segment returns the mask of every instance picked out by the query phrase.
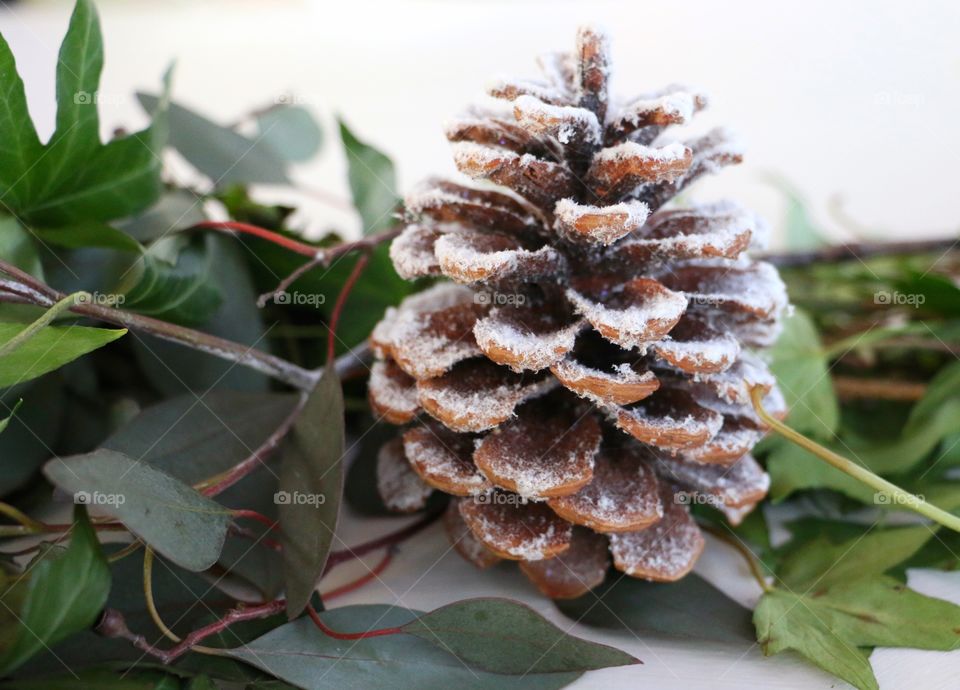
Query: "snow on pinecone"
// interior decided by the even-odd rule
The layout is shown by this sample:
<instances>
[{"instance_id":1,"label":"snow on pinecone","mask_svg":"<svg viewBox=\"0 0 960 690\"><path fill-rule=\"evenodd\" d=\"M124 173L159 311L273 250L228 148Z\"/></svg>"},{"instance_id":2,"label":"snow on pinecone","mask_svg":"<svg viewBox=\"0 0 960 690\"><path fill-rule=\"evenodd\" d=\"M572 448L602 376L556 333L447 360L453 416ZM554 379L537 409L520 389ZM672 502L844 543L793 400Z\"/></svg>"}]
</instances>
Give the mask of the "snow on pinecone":
<instances>
[{"instance_id":1,"label":"snow on pinecone","mask_svg":"<svg viewBox=\"0 0 960 690\"><path fill-rule=\"evenodd\" d=\"M391 423L410 426L379 455L379 486L387 506L402 512L422 509L433 489L454 496L444 522L458 552L481 568L509 558L548 596L575 597L602 583L610 563L628 575L659 581L676 581L691 570L705 543L683 497L698 495L736 524L765 496L770 480L749 452L767 430L750 405L749 389L763 386L768 409L784 415L786 406L766 365L755 353L775 340L788 297L775 268L744 253L763 244L765 227L753 214L729 202L663 207L700 176L742 161L741 147L722 129L682 143L665 138L667 127L686 123L707 104L704 95L677 85L621 103L610 100L608 45L602 33L587 27L578 32L575 52L542 56L543 81L498 81L489 92L509 107L472 110L446 127L457 168L475 183L430 179L406 198L407 227L391 246L393 265L403 278L447 277L389 310L370 338L377 357L368 389L372 410Z\"/></svg>"}]
</instances>

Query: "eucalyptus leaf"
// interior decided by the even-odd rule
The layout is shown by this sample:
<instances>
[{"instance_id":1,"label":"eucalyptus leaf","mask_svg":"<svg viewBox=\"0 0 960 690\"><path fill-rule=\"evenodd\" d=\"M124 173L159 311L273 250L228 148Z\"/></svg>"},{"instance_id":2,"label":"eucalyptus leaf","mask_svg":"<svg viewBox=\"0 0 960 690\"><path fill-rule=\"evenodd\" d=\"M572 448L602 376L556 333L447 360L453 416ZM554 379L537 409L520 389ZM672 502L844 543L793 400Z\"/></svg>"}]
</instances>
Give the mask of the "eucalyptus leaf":
<instances>
[{"instance_id":1,"label":"eucalyptus leaf","mask_svg":"<svg viewBox=\"0 0 960 690\"><path fill-rule=\"evenodd\" d=\"M499 598L477 598L452 603L420 616L403 626L403 631L439 645L467 663L489 671L510 674L577 672L640 663L637 659L615 648L574 637L548 621L530 607L515 601Z\"/></svg>"},{"instance_id":2,"label":"eucalyptus leaf","mask_svg":"<svg viewBox=\"0 0 960 690\"><path fill-rule=\"evenodd\" d=\"M262 135L255 138L248 138L230 128L219 125L198 113L174 102L169 108L170 144L188 161L217 186L240 183L288 184L289 180L286 170L286 163ZM162 101L157 96L137 92L137 97L142 106L150 112Z\"/></svg>"},{"instance_id":3,"label":"eucalyptus leaf","mask_svg":"<svg viewBox=\"0 0 960 690\"><path fill-rule=\"evenodd\" d=\"M307 400L299 417L283 446L278 500L288 617L292 619L301 613L306 606L324 569L336 529L343 484L344 469L342 461L345 442L343 397L340 382L332 367L328 367Z\"/></svg>"},{"instance_id":4,"label":"eucalyptus leaf","mask_svg":"<svg viewBox=\"0 0 960 690\"><path fill-rule=\"evenodd\" d=\"M123 336L127 331L123 329L106 329L72 325L68 326L46 326L14 350L0 357L0 388L26 382L56 369ZM26 328L25 324L0 322L0 344L7 342Z\"/></svg>"},{"instance_id":5,"label":"eucalyptus leaf","mask_svg":"<svg viewBox=\"0 0 960 690\"><path fill-rule=\"evenodd\" d=\"M580 676L577 672L546 674L510 675L503 673L491 673L473 668L444 648L413 635L397 634L357 640L338 640L325 635L308 619L301 618L280 627L250 643L227 652L232 657L246 662L296 686L309 690L325 690L333 687L345 690L392 690L396 688L416 688L420 690L547 690L564 687ZM320 613L321 619L330 627L342 632L363 631L385 627L401 626L415 620L418 612L384 604L346 607Z\"/></svg>"},{"instance_id":6,"label":"eucalyptus leaf","mask_svg":"<svg viewBox=\"0 0 960 690\"><path fill-rule=\"evenodd\" d=\"M0 651L0 674L7 675L36 653L93 624L107 598L110 587L110 574L106 560L102 553L95 533L82 506L78 506L75 511L69 546L64 550L45 550L37 557L40 561L30 566L28 578L6 589L0 599L5 605L12 588L22 587L26 590L21 594L13 594L13 598L23 596L17 617L19 625L16 631Z\"/></svg>"},{"instance_id":7,"label":"eucalyptus leaf","mask_svg":"<svg viewBox=\"0 0 960 690\"><path fill-rule=\"evenodd\" d=\"M228 511L172 476L153 467L149 464L112 450L104 448L85 455L52 459L44 467L44 473L51 482L73 496L75 501L88 503L121 522L160 554L187 570L203 571L215 564L220 556L230 519Z\"/></svg>"},{"instance_id":8,"label":"eucalyptus leaf","mask_svg":"<svg viewBox=\"0 0 960 690\"><path fill-rule=\"evenodd\" d=\"M299 105L279 104L258 114L256 120L259 136L284 159L293 162L304 162L313 157L320 149L323 137L320 127L313 115L305 108Z\"/></svg>"},{"instance_id":9,"label":"eucalyptus leaf","mask_svg":"<svg viewBox=\"0 0 960 690\"><path fill-rule=\"evenodd\" d=\"M589 625L644 634L651 634L699 640L707 640L746 646L752 645L754 638L749 611L696 574L691 574L674 583L654 583L619 575L608 578L600 587L576 599L554 601L558 608L571 619Z\"/></svg>"},{"instance_id":10,"label":"eucalyptus leaf","mask_svg":"<svg viewBox=\"0 0 960 690\"><path fill-rule=\"evenodd\" d=\"M369 144L358 139L341 119L339 123L341 139L346 153L348 168L348 178L355 206L360 214L363 224L362 231L364 235L372 234L392 224L391 216L398 206L399 198L396 189L396 178L393 164L390 158Z\"/></svg>"}]
</instances>

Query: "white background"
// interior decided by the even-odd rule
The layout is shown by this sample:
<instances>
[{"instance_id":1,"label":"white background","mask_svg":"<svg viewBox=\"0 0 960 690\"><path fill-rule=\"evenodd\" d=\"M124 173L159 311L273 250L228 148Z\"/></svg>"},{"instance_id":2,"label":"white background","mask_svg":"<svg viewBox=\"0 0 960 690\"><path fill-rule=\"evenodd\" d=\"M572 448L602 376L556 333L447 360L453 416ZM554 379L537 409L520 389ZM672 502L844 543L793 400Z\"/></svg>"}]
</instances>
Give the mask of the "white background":
<instances>
[{"instance_id":1,"label":"white background","mask_svg":"<svg viewBox=\"0 0 960 690\"><path fill-rule=\"evenodd\" d=\"M747 164L697 186L697 197L733 196L763 213L778 227L784 198L763 179L772 172L786 177L809 200L817 223L837 240L854 237L829 211L831 199L842 198L848 213L863 225L862 236L911 238L956 233L960 217L957 168L960 151L960 4L948 2L709 2L387 2L153 2L106 0L99 2L106 40L106 66L101 92L105 135L117 124L140 124L144 118L130 95L135 88L156 92L162 70L176 57L175 98L225 122L286 92L294 93L327 123L327 147L320 161L300 168L296 178L305 186L346 196L343 160L337 149L331 114L343 114L358 134L391 154L398 163L401 190L428 174L453 172L440 124L478 96L490 79L505 74L534 75L536 53L570 47L576 25L589 20L608 28L614 44L616 91L628 95L677 81L703 86L714 96L704 124L733 126L749 144ZM575 685L579 688L828 688L843 685L795 657L764 659L756 647L745 650L602 633L576 626L573 632L622 647L643 658L644 666L589 673ZM425 609L466 596L498 594L524 599L564 626L570 625L509 567L481 575L450 553L437 527L409 543L380 581L341 602L387 602ZM29 2L0 7L0 28L14 50L42 136L53 127L53 78L57 49L71 8L67 2ZM960 655L883 649L871 657L883 689L955 687L960 673ZM748 605L759 594L738 560L712 541L698 569ZM298 219L312 233L331 227L356 232L357 218L312 200ZM911 586L960 603L960 574L912 573ZM351 545L396 526L397 520L361 521L348 514L342 539ZM356 565L335 571L325 589L356 575Z\"/></svg>"}]
</instances>

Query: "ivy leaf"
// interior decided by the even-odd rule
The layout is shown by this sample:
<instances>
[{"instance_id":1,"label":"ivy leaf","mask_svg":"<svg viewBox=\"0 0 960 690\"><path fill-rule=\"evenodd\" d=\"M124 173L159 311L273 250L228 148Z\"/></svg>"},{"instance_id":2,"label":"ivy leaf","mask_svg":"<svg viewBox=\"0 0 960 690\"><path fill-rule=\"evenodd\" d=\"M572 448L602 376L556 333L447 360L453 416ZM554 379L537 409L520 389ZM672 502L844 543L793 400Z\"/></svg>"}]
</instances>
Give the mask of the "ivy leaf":
<instances>
[{"instance_id":1,"label":"ivy leaf","mask_svg":"<svg viewBox=\"0 0 960 690\"><path fill-rule=\"evenodd\" d=\"M132 269L124 276L118 290L124 296L123 307L139 313L185 325L199 325L208 320L221 304L223 296L210 279L213 256L210 236L205 237L203 245L187 244L184 237L172 236L161 240L151 246L150 251L137 259Z\"/></svg>"},{"instance_id":2,"label":"ivy leaf","mask_svg":"<svg viewBox=\"0 0 960 690\"><path fill-rule=\"evenodd\" d=\"M256 138L248 138L230 128L219 125L196 112L173 102L169 108L170 144L190 163L219 187L235 183L289 184L286 168L286 163L269 144L262 135ZM150 112L163 100L155 96L137 92L137 97L142 106Z\"/></svg>"},{"instance_id":3,"label":"ivy leaf","mask_svg":"<svg viewBox=\"0 0 960 690\"><path fill-rule=\"evenodd\" d=\"M0 356L0 388L26 382L56 369L123 336L127 331L123 329L107 329L78 326L46 326L10 353ZM0 343L5 343L24 330L26 324L0 322Z\"/></svg>"},{"instance_id":4,"label":"ivy leaf","mask_svg":"<svg viewBox=\"0 0 960 690\"><path fill-rule=\"evenodd\" d=\"M831 466L808 451L790 442L778 440L767 458L766 467L771 478L770 497L775 502L781 501L796 491L804 489L823 488L833 489L853 499L869 505L874 503L874 490L843 472ZM844 447L834 449L842 455L849 456L849 449Z\"/></svg>"},{"instance_id":5,"label":"ivy leaf","mask_svg":"<svg viewBox=\"0 0 960 690\"><path fill-rule=\"evenodd\" d=\"M103 43L96 11L90 0L78 0L60 50L57 73L57 111L55 132L46 146L40 143L27 111L23 86L8 45L0 39L0 87L5 95L5 104L0 113L0 137L6 142L0 158L0 193L11 210L31 224L54 226L80 221L105 221L130 215L147 207L159 196L161 189L159 154L166 137L165 96L159 102L151 125L145 130L115 139L106 144L100 142L97 97L103 60ZM169 85L169 72L165 78L165 92Z\"/></svg>"},{"instance_id":6,"label":"ivy leaf","mask_svg":"<svg viewBox=\"0 0 960 690\"><path fill-rule=\"evenodd\" d=\"M364 235L372 234L390 225L392 221L391 215L400 202L396 190L396 183L394 166L390 158L375 148L357 138L343 120L339 120L340 134L347 158L348 166L348 179L355 206L360 214L363 224L362 231Z\"/></svg>"},{"instance_id":7,"label":"ivy leaf","mask_svg":"<svg viewBox=\"0 0 960 690\"><path fill-rule=\"evenodd\" d=\"M316 120L308 110L298 105L281 104L276 107L268 109L256 116L257 129L264 142L284 159L293 162L304 162L313 157L320 149L323 138L323 134Z\"/></svg>"},{"instance_id":8,"label":"ivy leaf","mask_svg":"<svg viewBox=\"0 0 960 690\"><path fill-rule=\"evenodd\" d=\"M839 421L839 408L828 371L828 367L816 329L810 317L803 311L797 310L792 316L784 320L784 330L771 351L771 368L779 383L790 409L789 422L798 431L822 438L828 438L836 431Z\"/></svg>"},{"instance_id":9,"label":"ivy leaf","mask_svg":"<svg viewBox=\"0 0 960 690\"><path fill-rule=\"evenodd\" d=\"M439 645L470 664L489 671L510 674L575 672L640 663L637 659L615 648L587 641L570 635L545 619L530 607L515 601L499 598L477 598L452 603L420 616L402 627L403 631Z\"/></svg>"},{"instance_id":10,"label":"ivy leaf","mask_svg":"<svg viewBox=\"0 0 960 690\"><path fill-rule=\"evenodd\" d=\"M18 615L19 625L10 638L4 637L7 644L0 654L0 674L6 675L39 651L52 645L72 634L92 625L104 604L110 588L110 572L93 529L82 506L77 506L69 546L64 550L48 549L39 556L40 561L31 567L29 579L6 589L0 599L6 607L7 598L23 597ZM10 591L23 587L25 592L15 594Z\"/></svg>"},{"instance_id":11,"label":"ivy leaf","mask_svg":"<svg viewBox=\"0 0 960 690\"><path fill-rule=\"evenodd\" d=\"M302 618L286 624L245 645L225 652L230 656L246 662L298 687L308 690L361 687L365 690L391 690L402 687L424 690L550 690L566 686L580 676L577 672L545 674L513 675L494 673L472 668L452 653L415 635L398 634L351 641L338 640L325 635L308 619ZM418 612L394 606L367 605L344 607L319 613L328 626L341 631L364 631L382 627L402 626L416 620Z\"/></svg>"},{"instance_id":12,"label":"ivy leaf","mask_svg":"<svg viewBox=\"0 0 960 690\"><path fill-rule=\"evenodd\" d=\"M651 633L675 637L752 645L754 638L749 611L696 574L691 574L674 583L654 583L627 577L608 578L601 586L592 592L571 600L558 600L554 602L561 611L570 618L588 625L645 634Z\"/></svg>"},{"instance_id":13,"label":"ivy leaf","mask_svg":"<svg viewBox=\"0 0 960 690\"><path fill-rule=\"evenodd\" d=\"M51 482L73 496L75 501L88 503L117 519L159 553L183 568L194 571L206 570L218 561L231 517L224 508L168 474L116 451L102 448L89 454L50 460L44 467L44 473Z\"/></svg>"},{"instance_id":14,"label":"ivy leaf","mask_svg":"<svg viewBox=\"0 0 960 690\"><path fill-rule=\"evenodd\" d=\"M787 553L777 570L778 577L788 589L805 590L814 587L819 591L823 588L846 581L882 574L914 555L936 533L929 526L922 526L887 529L865 529L862 534L840 543L832 543L825 535L808 541L798 548Z\"/></svg>"},{"instance_id":15,"label":"ivy leaf","mask_svg":"<svg viewBox=\"0 0 960 690\"><path fill-rule=\"evenodd\" d=\"M283 445L279 489L276 499L279 506L284 573L288 617L293 619L304 610L324 569L336 528L343 483L342 459L345 445L344 409L341 385L331 366L326 369L316 387L309 396L297 422Z\"/></svg>"},{"instance_id":16,"label":"ivy leaf","mask_svg":"<svg viewBox=\"0 0 960 690\"><path fill-rule=\"evenodd\" d=\"M874 690L878 687L864 648L877 646L943 650L955 649L960 638L960 607L947 601L921 595L889 577L880 576L846 583L836 583L814 595L801 595L777 589L764 595L757 607L754 617L759 642L767 656L790 648L797 651L825 670L836 675L859 688Z\"/></svg>"},{"instance_id":17,"label":"ivy leaf","mask_svg":"<svg viewBox=\"0 0 960 690\"><path fill-rule=\"evenodd\" d=\"M69 249L78 249L88 247L95 247L111 249L128 252L140 253L144 250L136 240L127 234L105 223L89 222L84 222L58 228L34 229L34 233L43 243L52 244Z\"/></svg>"}]
</instances>

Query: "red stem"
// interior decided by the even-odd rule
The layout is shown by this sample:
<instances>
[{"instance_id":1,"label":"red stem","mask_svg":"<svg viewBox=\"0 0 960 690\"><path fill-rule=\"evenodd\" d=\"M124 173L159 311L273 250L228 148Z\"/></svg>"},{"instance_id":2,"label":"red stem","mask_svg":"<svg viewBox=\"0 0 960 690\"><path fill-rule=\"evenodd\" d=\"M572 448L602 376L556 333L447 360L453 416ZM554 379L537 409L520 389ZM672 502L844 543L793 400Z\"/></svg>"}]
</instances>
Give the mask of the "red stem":
<instances>
[{"instance_id":1,"label":"red stem","mask_svg":"<svg viewBox=\"0 0 960 690\"><path fill-rule=\"evenodd\" d=\"M356 633L342 633L334 630L325 625L311 605L307 607L307 611L310 617L318 628L326 635L333 638L343 640L356 640L396 634L405 632L401 627L392 627Z\"/></svg>"},{"instance_id":2,"label":"red stem","mask_svg":"<svg viewBox=\"0 0 960 690\"><path fill-rule=\"evenodd\" d=\"M273 530L277 530L279 527L279 522L271 519L264 515L254 510L239 509L237 510L232 510L231 513L234 518L247 518L255 520L267 526Z\"/></svg>"},{"instance_id":3,"label":"red stem","mask_svg":"<svg viewBox=\"0 0 960 690\"><path fill-rule=\"evenodd\" d=\"M258 468L261 464L279 445L296 422L306 402L306 395L301 395L297 403L278 428L248 457L222 474L215 483L202 489L201 493L210 497L218 495L235 484Z\"/></svg>"},{"instance_id":4,"label":"red stem","mask_svg":"<svg viewBox=\"0 0 960 690\"><path fill-rule=\"evenodd\" d=\"M191 229L201 229L226 230L253 235L294 252L309 257L316 257L321 250L316 247L261 227L245 223L233 221L202 221L193 225Z\"/></svg>"},{"instance_id":5,"label":"red stem","mask_svg":"<svg viewBox=\"0 0 960 690\"><path fill-rule=\"evenodd\" d=\"M391 562L394 554L392 548L387 551L382 559L374 568L364 575L356 579L341 586L321 594L321 599L325 602L335 598L357 590L373 580L378 578L380 574L384 572Z\"/></svg>"},{"instance_id":6,"label":"red stem","mask_svg":"<svg viewBox=\"0 0 960 690\"><path fill-rule=\"evenodd\" d=\"M333 362L335 353L336 327L346 301L355 284L362 273L369 260L369 254L364 253L360 256L350 274L344 283L342 288L338 296L328 323L327 362Z\"/></svg>"},{"instance_id":7,"label":"red stem","mask_svg":"<svg viewBox=\"0 0 960 690\"><path fill-rule=\"evenodd\" d=\"M285 607L285 602L282 598L262 604L243 606L230 610L219 620L191 632L173 647L168 650L159 649L148 643L144 636L132 633L127 626L122 614L113 608L105 610L100 622L96 628L97 632L107 637L127 639L133 643L138 649L155 657L168 664L189 651L192 647L208 637L223 631L234 623L267 617L282 612Z\"/></svg>"}]
</instances>

